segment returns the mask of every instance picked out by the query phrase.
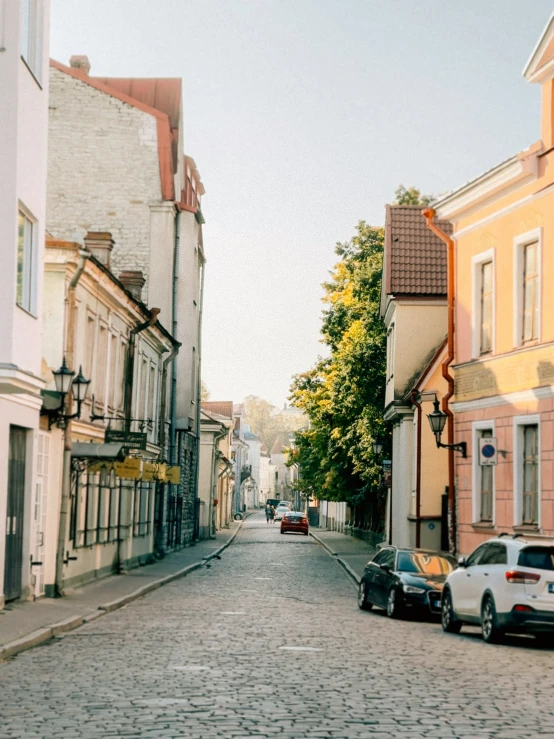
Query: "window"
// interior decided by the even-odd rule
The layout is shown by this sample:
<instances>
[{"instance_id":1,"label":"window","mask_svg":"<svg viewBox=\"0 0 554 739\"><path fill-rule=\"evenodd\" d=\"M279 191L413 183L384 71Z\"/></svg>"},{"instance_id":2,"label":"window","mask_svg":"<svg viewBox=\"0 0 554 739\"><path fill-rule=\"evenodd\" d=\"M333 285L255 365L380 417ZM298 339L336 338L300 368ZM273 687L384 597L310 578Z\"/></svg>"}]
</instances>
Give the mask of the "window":
<instances>
[{"instance_id":1,"label":"window","mask_svg":"<svg viewBox=\"0 0 554 739\"><path fill-rule=\"evenodd\" d=\"M522 339L524 343L538 339L538 315L539 311L538 270L538 242L534 242L523 246L523 332Z\"/></svg>"},{"instance_id":2,"label":"window","mask_svg":"<svg viewBox=\"0 0 554 739\"><path fill-rule=\"evenodd\" d=\"M98 403L103 406L106 400L106 385L107 363L108 337L108 331L106 325L100 325L98 339L98 348L95 377L96 375L96 391Z\"/></svg>"},{"instance_id":3,"label":"window","mask_svg":"<svg viewBox=\"0 0 554 739\"><path fill-rule=\"evenodd\" d=\"M109 398L108 403L111 408L115 408L116 388L118 378L119 368L118 355L119 339L116 334L110 333L110 361Z\"/></svg>"},{"instance_id":4,"label":"window","mask_svg":"<svg viewBox=\"0 0 554 739\"><path fill-rule=\"evenodd\" d=\"M134 526L133 535L137 537L148 535L150 533L151 517L151 505L153 498L153 490L154 484L147 482L137 482L135 487L134 496Z\"/></svg>"},{"instance_id":5,"label":"window","mask_svg":"<svg viewBox=\"0 0 554 739\"><path fill-rule=\"evenodd\" d=\"M536 527L540 527L540 512L541 479L540 470L540 414L514 417L514 462L513 466L514 478L514 525L520 525Z\"/></svg>"},{"instance_id":6,"label":"window","mask_svg":"<svg viewBox=\"0 0 554 739\"><path fill-rule=\"evenodd\" d=\"M494 250L492 249L472 257L472 328L472 357L476 358L494 351L495 339L495 267Z\"/></svg>"},{"instance_id":7,"label":"window","mask_svg":"<svg viewBox=\"0 0 554 739\"><path fill-rule=\"evenodd\" d=\"M35 232L35 224L20 210L18 216L17 262L17 279L16 302L18 306L31 313L34 311L34 295L33 284L34 276L33 272Z\"/></svg>"},{"instance_id":8,"label":"window","mask_svg":"<svg viewBox=\"0 0 554 739\"><path fill-rule=\"evenodd\" d=\"M537 524L538 520L537 511L538 487L538 427L535 425L528 425L523 427L523 513L522 523L526 524Z\"/></svg>"},{"instance_id":9,"label":"window","mask_svg":"<svg viewBox=\"0 0 554 739\"><path fill-rule=\"evenodd\" d=\"M494 467L491 465L480 465L480 521L487 522L492 522L493 512L493 477ZM491 438L493 435L491 430L483 430L480 434L480 438Z\"/></svg>"},{"instance_id":10,"label":"window","mask_svg":"<svg viewBox=\"0 0 554 739\"><path fill-rule=\"evenodd\" d=\"M382 567L384 565L388 566L392 569L394 568L395 558L396 553L394 549L390 548L380 550L371 562Z\"/></svg>"},{"instance_id":11,"label":"window","mask_svg":"<svg viewBox=\"0 0 554 739\"><path fill-rule=\"evenodd\" d=\"M492 351L492 319L493 297L493 263L491 261L481 264L481 312L480 316L481 320L480 354L484 354Z\"/></svg>"},{"instance_id":12,"label":"window","mask_svg":"<svg viewBox=\"0 0 554 739\"><path fill-rule=\"evenodd\" d=\"M487 544L483 544L471 554L467 560L466 565L467 567L474 566L480 564L487 559L488 555L488 550L491 545Z\"/></svg>"},{"instance_id":13,"label":"window","mask_svg":"<svg viewBox=\"0 0 554 739\"><path fill-rule=\"evenodd\" d=\"M38 82L41 82L42 64L42 38L43 0L22 0L22 21L21 56Z\"/></svg>"},{"instance_id":14,"label":"window","mask_svg":"<svg viewBox=\"0 0 554 739\"><path fill-rule=\"evenodd\" d=\"M387 381L393 377L394 359L394 353L395 347L394 342L395 338L394 329L394 324L392 324L387 333L387 344L386 365L386 369Z\"/></svg>"},{"instance_id":15,"label":"window","mask_svg":"<svg viewBox=\"0 0 554 739\"><path fill-rule=\"evenodd\" d=\"M96 333L96 319L93 313L88 313L86 318L85 337L85 354L84 373L87 378L92 378L93 374L93 364Z\"/></svg>"},{"instance_id":16,"label":"window","mask_svg":"<svg viewBox=\"0 0 554 739\"><path fill-rule=\"evenodd\" d=\"M496 543L491 543L486 546L486 550L480 558L478 563L481 565L503 565L507 564L507 551L505 545Z\"/></svg>"},{"instance_id":17,"label":"window","mask_svg":"<svg viewBox=\"0 0 554 739\"><path fill-rule=\"evenodd\" d=\"M514 264L513 268L514 280L513 284L514 296L514 308L513 341L516 347L535 342L540 340L541 326L541 305L540 301L541 283L542 227L517 236L514 240Z\"/></svg>"},{"instance_id":18,"label":"window","mask_svg":"<svg viewBox=\"0 0 554 739\"><path fill-rule=\"evenodd\" d=\"M518 559L518 565L520 566L546 570L550 571L554 571L554 547L542 546L531 546L521 550Z\"/></svg>"}]
</instances>

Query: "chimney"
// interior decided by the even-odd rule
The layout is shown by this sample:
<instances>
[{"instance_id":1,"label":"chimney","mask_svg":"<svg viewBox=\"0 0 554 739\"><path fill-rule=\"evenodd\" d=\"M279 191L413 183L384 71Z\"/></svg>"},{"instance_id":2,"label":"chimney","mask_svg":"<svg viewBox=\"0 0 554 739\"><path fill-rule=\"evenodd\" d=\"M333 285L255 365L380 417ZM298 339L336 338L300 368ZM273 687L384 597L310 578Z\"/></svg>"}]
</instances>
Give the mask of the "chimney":
<instances>
[{"instance_id":1,"label":"chimney","mask_svg":"<svg viewBox=\"0 0 554 739\"><path fill-rule=\"evenodd\" d=\"M82 72L88 76L90 72L91 65L89 60L86 55L74 55L70 57L69 64L71 68L76 69Z\"/></svg>"},{"instance_id":2,"label":"chimney","mask_svg":"<svg viewBox=\"0 0 554 739\"><path fill-rule=\"evenodd\" d=\"M136 271L129 270L122 272L119 276L119 280L128 291L132 294L134 298L140 301L142 294L142 289L145 283L145 279L143 275L142 271Z\"/></svg>"},{"instance_id":3,"label":"chimney","mask_svg":"<svg viewBox=\"0 0 554 739\"><path fill-rule=\"evenodd\" d=\"M111 233L107 232L88 232L84 238L84 242L86 247L96 259L102 263L106 268L110 269L110 257L114 244Z\"/></svg>"}]
</instances>

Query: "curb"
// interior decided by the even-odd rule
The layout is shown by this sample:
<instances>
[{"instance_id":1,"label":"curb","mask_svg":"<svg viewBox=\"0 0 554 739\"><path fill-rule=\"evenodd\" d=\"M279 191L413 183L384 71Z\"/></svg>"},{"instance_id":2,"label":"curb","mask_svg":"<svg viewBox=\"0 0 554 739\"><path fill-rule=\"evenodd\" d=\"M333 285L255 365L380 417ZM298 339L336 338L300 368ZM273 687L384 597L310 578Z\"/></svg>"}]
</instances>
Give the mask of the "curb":
<instances>
[{"instance_id":1,"label":"curb","mask_svg":"<svg viewBox=\"0 0 554 739\"><path fill-rule=\"evenodd\" d=\"M244 522L253 512L246 514L229 540L208 556L195 563L143 586L122 597L101 605L94 611L85 615L73 616L51 625L37 630L21 638L0 646L0 662L47 641L58 635L71 631L98 618L121 608L133 601L200 568L214 558L218 556L233 543L240 531Z\"/></svg>"},{"instance_id":2,"label":"curb","mask_svg":"<svg viewBox=\"0 0 554 739\"><path fill-rule=\"evenodd\" d=\"M361 581L361 578L346 561L339 557L337 553L332 550L323 540L310 531L309 533L311 537L319 543L330 555L345 571L349 576L358 586Z\"/></svg>"}]
</instances>

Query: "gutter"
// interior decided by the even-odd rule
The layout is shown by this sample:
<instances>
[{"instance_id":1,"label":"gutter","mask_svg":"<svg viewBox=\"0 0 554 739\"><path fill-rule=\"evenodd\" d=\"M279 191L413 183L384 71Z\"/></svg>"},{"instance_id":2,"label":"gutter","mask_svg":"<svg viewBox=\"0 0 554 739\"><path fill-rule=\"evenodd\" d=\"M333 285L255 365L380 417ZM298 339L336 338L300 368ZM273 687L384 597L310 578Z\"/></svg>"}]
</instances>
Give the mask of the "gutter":
<instances>
[{"instance_id":1,"label":"gutter","mask_svg":"<svg viewBox=\"0 0 554 739\"><path fill-rule=\"evenodd\" d=\"M422 212L428 228L440 239L444 242L447 248L447 292L448 316L447 354L442 365L442 377L447 381L448 391L442 399L442 411L447 415L448 423L447 433L449 446L454 443L454 429L453 414L449 407L449 403L454 394L454 380L449 370L454 358L454 334L455 330L454 311L454 292L455 288L454 281L454 240L433 222L436 211L432 208L426 208ZM453 554L457 551L456 532L456 504L455 481L454 449L448 448L448 518L449 550Z\"/></svg>"},{"instance_id":2,"label":"gutter","mask_svg":"<svg viewBox=\"0 0 554 739\"><path fill-rule=\"evenodd\" d=\"M195 472L195 482L194 486L195 494L195 515L193 537L193 541L198 540L199 526L199 474L200 452L201 426L201 378L202 356L202 329L205 269L206 259L200 255L200 249L198 253L201 261L201 276L199 302L198 329L197 345L198 349L197 356L198 365L197 374L196 401L196 449ZM202 241L202 232L200 232L200 241Z\"/></svg>"},{"instance_id":3,"label":"gutter","mask_svg":"<svg viewBox=\"0 0 554 739\"><path fill-rule=\"evenodd\" d=\"M64 435L62 479L59 518L58 539L57 543L55 569L55 577L52 596L59 597L63 596L64 566L71 478L71 452L72 448L71 427L71 419L65 424ZM75 306L75 289L85 269L86 264L91 255L86 249L80 249L79 254L80 259L76 270L69 283L66 300L67 304L67 319L64 354L68 368L74 370L75 334L76 313ZM66 415L72 415L72 396L71 389L67 396Z\"/></svg>"},{"instance_id":4,"label":"gutter","mask_svg":"<svg viewBox=\"0 0 554 739\"><path fill-rule=\"evenodd\" d=\"M417 398L418 394L416 390L412 390L410 395L411 401L417 408L417 426L416 449L416 526L415 547L420 548L421 520L421 456L422 434L422 407Z\"/></svg>"},{"instance_id":5,"label":"gutter","mask_svg":"<svg viewBox=\"0 0 554 739\"><path fill-rule=\"evenodd\" d=\"M134 370L135 350L136 336L143 331L152 326L156 323L160 310L159 308L152 308L148 320L138 325L130 331L127 358L125 377L124 414L124 423L125 431L129 432L131 424L132 400L133 388Z\"/></svg>"}]
</instances>

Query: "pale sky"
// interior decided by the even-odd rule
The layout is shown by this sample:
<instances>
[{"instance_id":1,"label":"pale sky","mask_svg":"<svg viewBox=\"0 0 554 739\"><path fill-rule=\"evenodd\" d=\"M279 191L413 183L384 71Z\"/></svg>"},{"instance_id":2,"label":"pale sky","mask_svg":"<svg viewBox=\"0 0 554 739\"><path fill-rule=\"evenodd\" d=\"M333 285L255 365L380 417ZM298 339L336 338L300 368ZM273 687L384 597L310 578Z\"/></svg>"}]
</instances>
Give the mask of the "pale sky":
<instances>
[{"instance_id":1,"label":"pale sky","mask_svg":"<svg viewBox=\"0 0 554 739\"><path fill-rule=\"evenodd\" d=\"M382 226L385 206L399 183L418 186L423 192L438 193L457 187L540 138L540 89L525 82L520 74L554 7L548 0L219 0L52 0L51 56L66 64L71 54L88 54L94 75L183 77L186 150L196 161L207 191L203 199L204 239L208 259L204 311L203 376L213 400L239 400L252 393L281 406L286 399L292 374L308 370L324 347L319 343L322 285L335 261L334 243L349 239L360 219Z\"/></svg>"}]
</instances>

